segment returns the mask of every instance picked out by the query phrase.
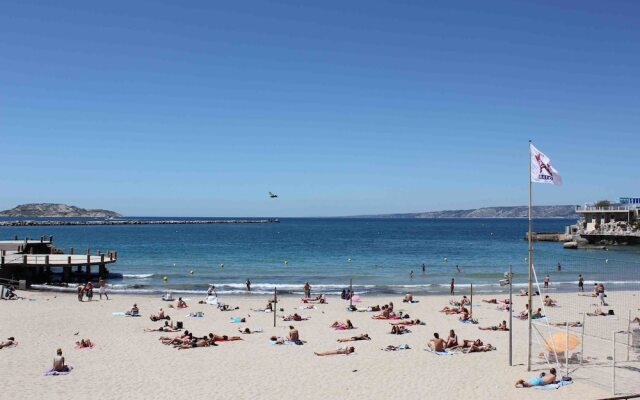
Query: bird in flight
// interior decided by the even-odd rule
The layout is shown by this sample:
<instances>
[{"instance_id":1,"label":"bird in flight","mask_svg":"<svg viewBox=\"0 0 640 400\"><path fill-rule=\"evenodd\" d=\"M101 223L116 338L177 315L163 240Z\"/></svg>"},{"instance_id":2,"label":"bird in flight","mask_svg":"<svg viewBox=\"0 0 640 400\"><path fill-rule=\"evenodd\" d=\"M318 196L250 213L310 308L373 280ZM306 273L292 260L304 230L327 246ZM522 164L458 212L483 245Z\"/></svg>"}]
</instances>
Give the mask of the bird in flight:
<instances>
[{"instance_id":1,"label":"bird in flight","mask_svg":"<svg viewBox=\"0 0 640 400\"><path fill-rule=\"evenodd\" d=\"M269 192L270 199L271 198L278 198L278 195L271 192Z\"/></svg>"}]
</instances>

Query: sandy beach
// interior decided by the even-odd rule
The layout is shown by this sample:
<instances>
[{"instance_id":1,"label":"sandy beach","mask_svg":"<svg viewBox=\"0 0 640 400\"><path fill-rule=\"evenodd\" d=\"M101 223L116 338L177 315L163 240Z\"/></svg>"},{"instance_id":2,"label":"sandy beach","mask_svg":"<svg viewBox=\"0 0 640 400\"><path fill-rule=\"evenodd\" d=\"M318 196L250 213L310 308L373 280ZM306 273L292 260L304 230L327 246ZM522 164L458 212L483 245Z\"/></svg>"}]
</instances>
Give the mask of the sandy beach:
<instances>
[{"instance_id":1,"label":"sandy beach","mask_svg":"<svg viewBox=\"0 0 640 400\"><path fill-rule=\"evenodd\" d=\"M111 300L98 300L97 292L92 302L79 302L73 293L19 292L26 300L0 302L2 318L0 337L15 336L19 346L0 350L0 374L3 378L3 391L15 398L85 399L91 397L114 399L183 397L192 398L280 399L375 398L463 398L506 399L510 398L599 399L611 394L605 388L580 380L559 390L515 389L513 384L516 379L536 376L526 371L527 322L514 320L514 367L508 367L508 332L480 331L477 325L459 323L457 315L445 315L436 311L449 303L450 296L420 296L417 304L403 304L400 296L364 296L358 307L394 301L396 309L427 322L425 326L411 326L408 334L391 336L389 321L371 319L372 312L346 312L347 302L336 297L328 297L328 304L316 306L316 310L300 310L301 303L298 297L282 297L278 305L284 312L278 312L277 327L273 328L273 314L254 312L249 309L264 307L268 298L262 295L243 295L222 297L221 301L241 309L222 313L215 306L197 304L198 298L187 299L188 309L171 309L158 297L111 295ZM185 328L200 336L213 332L220 335L241 335L242 341L221 343L217 346L180 351L157 341L163 333L143 331L162 324L149 319L162 306L174 321L183 321ZM438 356L422 350L435 331L446 337L449 329L455 329L459 339L481 339L498 347L495 352ZM475 296L473 311L481 326L496 325L509 315L480 300L493 296ZM373 340L355 342L356 354L325 357L314 356L314 351L334 350L340 346L336 339L368 332ZM43 371L50 368L55 351L60 347L73 371L67 376L42 376ZM269 336L286 336L290 323L298 329L304 345L271 345ZM332 321L350 318L357 329L349 331L337 331L329 327ZM142 317L113 316L112 312L127 311L134 303L138 303ZM87 337L97 344L94 349L74 349L74 342ZM283 322L280 315L295 313L310 317L309 321ZM408 344L412 349L393 352L381 351L386 345ZM248 335L238 334L239 327L262 328L265 332ZM515 297L515 311L522 309L527 297ZM230 323L230 317L246 317L248 322L241 324ZM185 317L189 312L205 312L204 318ZM575 294L554 295L560 301Z\"/></svg>"}]
</instances>

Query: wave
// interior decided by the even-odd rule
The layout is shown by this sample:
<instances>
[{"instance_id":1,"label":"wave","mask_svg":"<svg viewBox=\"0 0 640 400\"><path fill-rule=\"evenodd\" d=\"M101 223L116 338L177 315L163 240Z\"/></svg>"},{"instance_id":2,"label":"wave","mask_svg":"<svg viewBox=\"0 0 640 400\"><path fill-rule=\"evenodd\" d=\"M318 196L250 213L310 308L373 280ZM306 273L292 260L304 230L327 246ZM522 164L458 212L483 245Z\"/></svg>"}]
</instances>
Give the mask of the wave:
<instances>
[{"instance_id":1,"label":"wave","mask_svg":"<svg viewBox=\"0 0 640 400\"><path fill-rule=\"evenodd\" d=\"M151 273L149 274L123 274L122 277L125 278L143 279L147 279L152 277L156 274Z\"/></svg>"}]
</instances>

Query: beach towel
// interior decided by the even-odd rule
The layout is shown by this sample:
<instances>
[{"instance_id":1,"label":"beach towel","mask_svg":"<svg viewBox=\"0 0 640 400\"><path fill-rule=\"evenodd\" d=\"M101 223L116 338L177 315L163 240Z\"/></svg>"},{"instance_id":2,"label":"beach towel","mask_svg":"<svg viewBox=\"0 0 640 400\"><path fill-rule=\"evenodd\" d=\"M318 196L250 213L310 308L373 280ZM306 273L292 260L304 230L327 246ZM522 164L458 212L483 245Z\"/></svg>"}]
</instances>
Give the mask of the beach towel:
<instances>
[{"instance_id":1,"label":"beach towel","mask_svg":"<svg viewBox=\"0 0 640 400\"><path fill-rule=\"evenodd\" d=\"M231 323L240 323L242 322L242 318L240 317L231 317L230 320Z\"/></svg>"},{"instance_id":2,"label":"beach towel","mask_svg":"<svg viewBox=\"0 0 640 400\"><path fill-rule=\"evenodd\" d=\"M459 320L457 320L461 323L466 324L477 324L478 322L477 320L469 319L467 320L463 320L465 321Z\"/></svg>"},{"instance_id":3,"label":"beach towel","mask_svg":"<svg viewBox=\"0 0 640 400\"><path fill-rule=\"evenodd\" d=\"M573 381L567 381L561 380L561 381L551 384L540 386L536 386L533 388L540 390L551 390L558 389L564 386L566 386L573 383Z\"/></svg>"},{"instance_id":4,"label":"beach towel","mask_svg":"<svg viewBox=\"0 0 640 400\"><path fill-rule=\"evenodd\" d=\"M112 312L112 315L115 316L126 316L126 313L124 312Z\"/></svg>"},{"instance_id":5,"label":"beach towel","mask_svg":"<svg viewBox=\"0 0 640 400\"><path fill-rule=\"evenodd\" d=\"M198 312L194 313L191 313L185 316L187 317L200 318L204 317L204 312Z\"/></svg>"},{"instance_id":6,"label":"beach towel","mask_svg":"<svg viewBox=\"0 0 640 400\"><path fill-rule=\"evenodd\" d=\"M402 344L398 346L393 346L391 345L386 348L380 350L389 351L395 351L411 349L408 344Z\"/></svg>"},{"instance_id":7,"label":"beach towel","mask_svg":"<svg viewBox=\"0 0 640 400\"><path fill-rule=\"evenodd\" d=\"M68 371L58 372L60 371L55 371L52 369L50 369L44 372L43 375L44 376L49 376L68 375L73 369L73 367L69 366L68 367Z\"/></svg>"},{"instance_id":8,"label":"beach towel","mask_svg":"<svg viewBox=\"0 0 640 400\"><path fill-rule=\"evenodd\" d=\"M454 355L455 353L447 351L448 350L442 351L437 352L431 349L427 348L423 350L436 355Z\"/></svg>"}]
</instances>

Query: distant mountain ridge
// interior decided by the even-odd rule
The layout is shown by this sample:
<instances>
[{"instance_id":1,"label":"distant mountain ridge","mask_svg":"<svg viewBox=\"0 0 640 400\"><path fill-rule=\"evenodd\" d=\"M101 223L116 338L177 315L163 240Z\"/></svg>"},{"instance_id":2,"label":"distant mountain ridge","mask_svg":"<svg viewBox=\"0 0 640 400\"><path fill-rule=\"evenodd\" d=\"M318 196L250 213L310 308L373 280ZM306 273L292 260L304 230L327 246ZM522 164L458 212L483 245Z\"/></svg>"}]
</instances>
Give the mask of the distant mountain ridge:
<instances>
[{"instance_id":1,"label":"distant mountain ridge","mask_svg":"<svg viewBox=\"0 0 640 400\"><path fill-rule=\"evenodd\" d=\"M64 204L46 203L32 203L19 205L9 210L0 211L0 216L11 217L94 217L98 218L117 217L123 216L113 211L101 209L86 209Z\"/></svg>"},{"instance_id":2,"label":"distant mountain ridge","mask_svg":"<svg viewBox=\"0 0 640 400\"><path fill-rule=\"evenodd\" d=\"M354 216L356 218L395 218L418 219L462 218L528 218L528 206L502 206L500 207L486 207L474 209L460 210L449 210L413 213L404 213ZM550 206L532 206L532 217L537 218L578 218L574 205L554 205Z\"/></svg>"}]
</instances>

